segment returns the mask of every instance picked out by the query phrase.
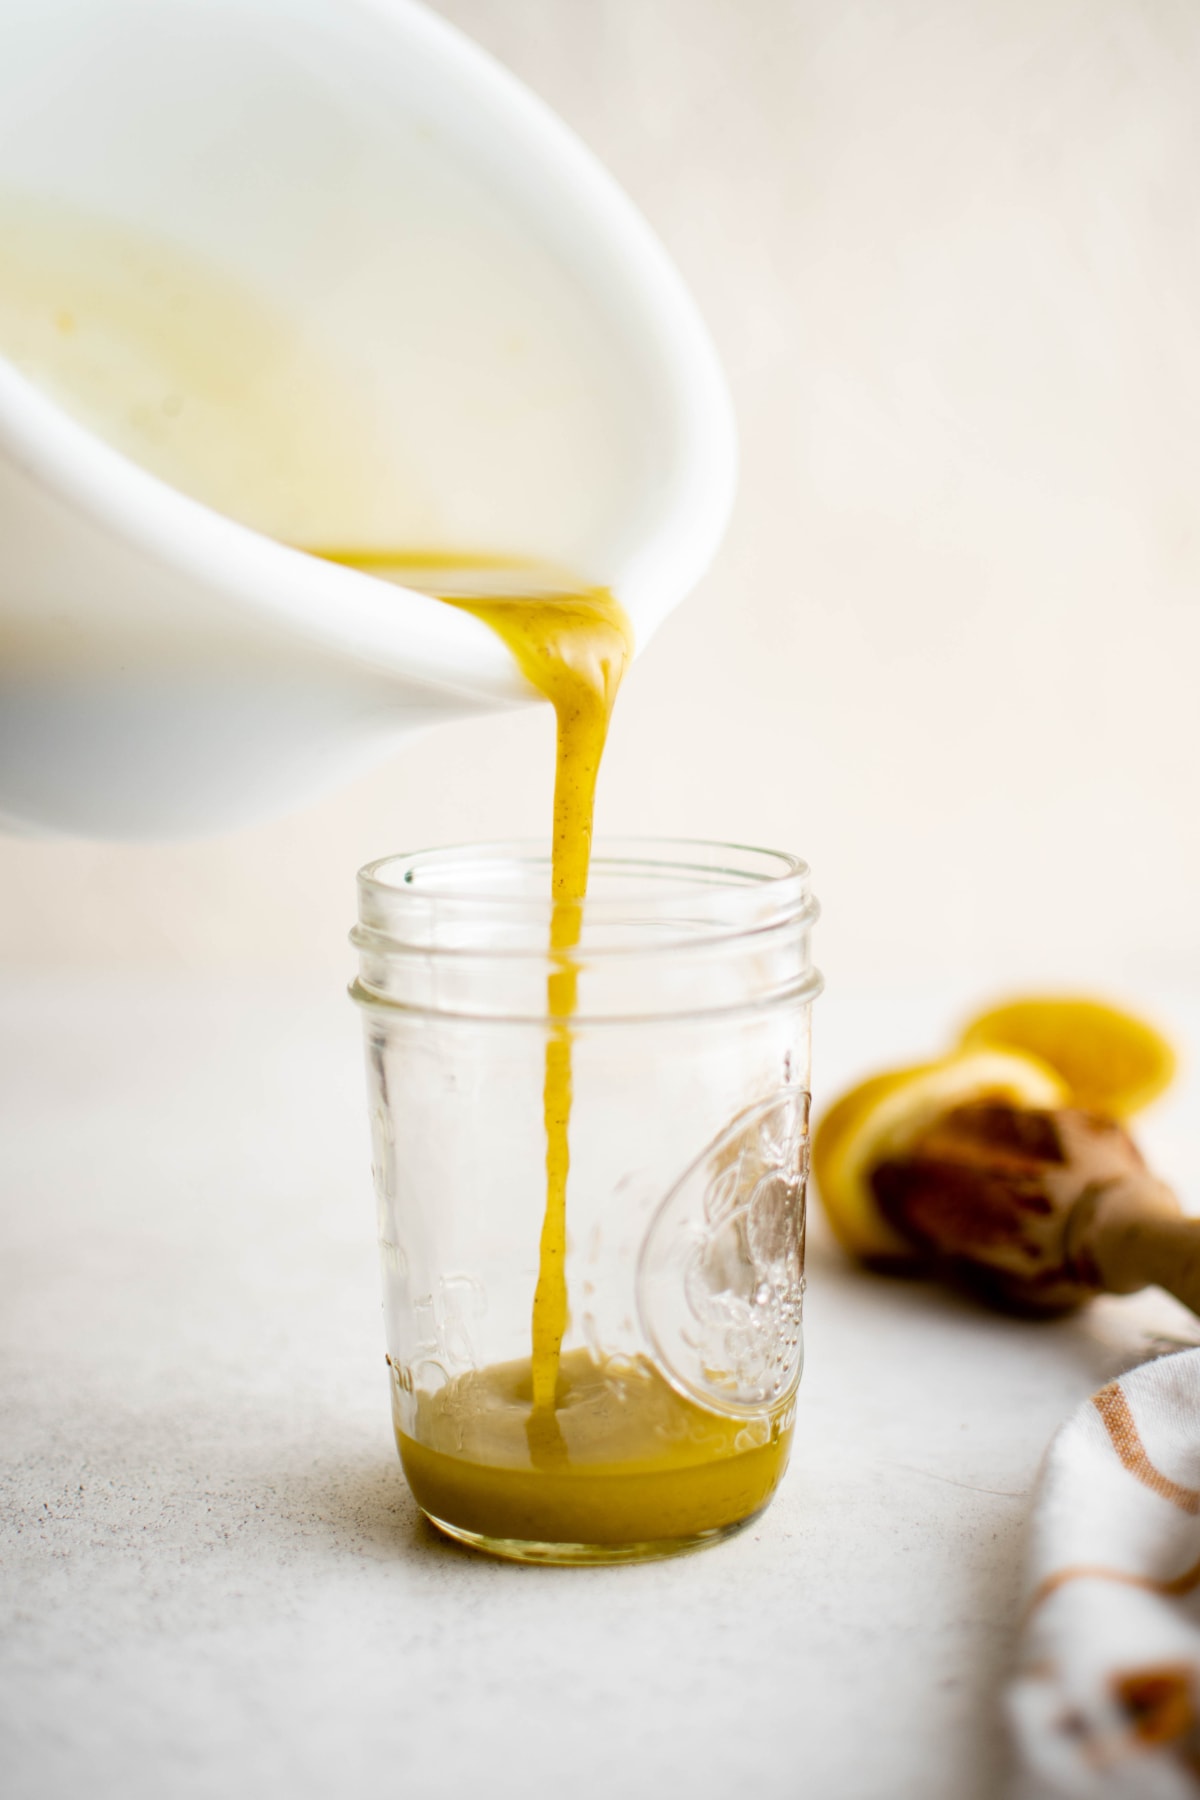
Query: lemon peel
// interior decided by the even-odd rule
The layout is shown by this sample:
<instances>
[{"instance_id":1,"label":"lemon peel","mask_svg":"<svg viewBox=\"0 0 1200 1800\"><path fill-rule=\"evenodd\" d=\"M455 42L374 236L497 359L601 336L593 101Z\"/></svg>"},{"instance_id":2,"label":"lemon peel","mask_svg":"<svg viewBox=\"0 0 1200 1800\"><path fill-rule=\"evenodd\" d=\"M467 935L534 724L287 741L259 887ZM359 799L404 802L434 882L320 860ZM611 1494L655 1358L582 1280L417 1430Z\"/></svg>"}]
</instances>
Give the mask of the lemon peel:
<instances>
[{"instance_id":1,"label":"lemon peel","mask_svg":"<svg viewBox=\"0 0 1200 1800\"><path fill-rule=\"evenodd\" d=\"M1176 1071L1176 1055L1170 1043L1152 1023L1107 1002L1083 995L1023 995L989 1008L972 1018L962 1029L959 1047L1009 1049L1033 1055L1057 1071L1069 1088L1072 1102L1080 1108L1124 1119L1146 1106L1168 1088Z\"/></svg>"}]
</instances>

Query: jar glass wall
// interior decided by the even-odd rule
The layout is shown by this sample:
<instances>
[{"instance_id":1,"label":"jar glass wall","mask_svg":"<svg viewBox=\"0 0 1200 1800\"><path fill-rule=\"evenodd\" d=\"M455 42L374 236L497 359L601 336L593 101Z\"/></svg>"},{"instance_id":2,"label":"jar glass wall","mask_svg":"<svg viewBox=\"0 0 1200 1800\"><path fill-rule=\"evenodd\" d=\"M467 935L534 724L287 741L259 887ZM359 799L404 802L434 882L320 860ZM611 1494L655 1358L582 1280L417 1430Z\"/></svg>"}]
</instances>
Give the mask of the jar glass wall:
<instances>
[{"instance_id":1,"label":"jar glass wall","mask_svg":"<svg viewBox=\"0 0 1200 1800\"><path fill-rule=\"evenodd\" d=\"M439 1528L482 1548L535 1561L616 1561L689 1550L743 1524L767 1503L786 1467L800 1364L811 1003L821 984L809 958L814 904L805 865L789 855L693 842L611 841L597 845L578 948L569 955L575 1002L568 1027L548 1011L549 851L515 842L386 858L359 874L358 978L352 991L363 1010L392 1400L399 1452L416 1501ZM530 1328L546 1202L547 1129L543 1109L547 1048L556 1038L570 1065L565 1269L567 1314L551 1408L534 1405Z\"/></svg>"}]
</instances>

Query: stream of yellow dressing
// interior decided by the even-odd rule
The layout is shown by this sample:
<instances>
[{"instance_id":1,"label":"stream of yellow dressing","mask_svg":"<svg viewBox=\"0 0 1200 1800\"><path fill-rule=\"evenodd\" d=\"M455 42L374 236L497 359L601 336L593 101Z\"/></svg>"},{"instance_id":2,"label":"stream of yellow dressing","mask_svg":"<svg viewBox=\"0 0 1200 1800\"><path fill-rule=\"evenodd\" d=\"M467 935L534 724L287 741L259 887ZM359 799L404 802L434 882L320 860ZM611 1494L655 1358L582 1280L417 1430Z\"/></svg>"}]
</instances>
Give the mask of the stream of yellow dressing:
<instances>
[{"instance_id":1,"label":"stream of yellow dressing","mask_svg":"<svg viewBox=\"0 0 1200 1800\"><path fill-rule=\"evenodd\" d=\"M565 1449L555 1414L561 1347L567 1324L566 1219L572 1079L571 1018L576 1006L577 968L573 953L578 945L590 864L596 784L615 698L633 650L633 629L620 603L604 588L554 588L528 593L438 593L438 597L481 619L504 641L528 682L552 704L557 722L552 847L552 906L547 987L548 1035L545 1053L543 1100L546 1152L546 1193L531 1330L532 1387L528 1439L535 1465L562 1461ZM398 555L325 551L327 559L434 587L438 572L477 571L482 586L490 572L512 583L514 569L431 552Z\"/></svg>"},{"instance_id":2,"label":"stream of yellow dressing","mask_svg":"<svg viewBox=\"0 0 1200 1800\"><path fill-rule=\"evenodd\" d=\"M546 1149L546 1193L531 1330L531 1406L527 1437L534 1465L561 1465L567 1454L556 1411L562 1342L568 1321L566 1197L570 1162L569 1125L573 1098L571 1020L576 1005L578 972L574 954L579 942L590 863L596 784L614 701L633 648L632 628L617 600L604 589L569 594L500 599L458 599L453 602L488 623L506 643L526 678L552 703L557 721L552 850L552 905L547 986L548 1035L545 1052L543 1102Z\"/></svg>"}]
</instances>

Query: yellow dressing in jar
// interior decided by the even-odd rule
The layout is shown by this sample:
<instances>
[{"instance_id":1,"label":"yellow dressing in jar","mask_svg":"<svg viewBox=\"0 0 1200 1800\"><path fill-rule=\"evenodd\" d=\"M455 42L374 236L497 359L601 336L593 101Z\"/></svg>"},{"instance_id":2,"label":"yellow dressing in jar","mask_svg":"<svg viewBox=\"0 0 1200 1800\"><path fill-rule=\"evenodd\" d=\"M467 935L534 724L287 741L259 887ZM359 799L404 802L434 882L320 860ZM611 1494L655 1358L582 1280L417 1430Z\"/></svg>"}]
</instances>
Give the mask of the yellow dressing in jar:
<instances>
[{"instance_id":1,"label":"yellow dressing in jar","mask_svg":"<svg viewBox=\"0 0 1200 1800\"><path fill-rule=\"evenodd\" d=\"M656 1547L677 1548L753 1516L767 1503L786 1467L791 1435L791 1407L770 1421L730 1419L683 1399L644 1358L600 1362L582 1348L562 1355L558 1368L556 1424L562 1456L549 1466L532 1456L525 1432L534 1398L530 1363L525 1360L466 1374L432 1395L418 1394L416 1435L398 1434L403 1466L415 1499L427 1514L496 1547L505 1541L624 1548L632 1558Z\"/></svg>"}]
</instances>

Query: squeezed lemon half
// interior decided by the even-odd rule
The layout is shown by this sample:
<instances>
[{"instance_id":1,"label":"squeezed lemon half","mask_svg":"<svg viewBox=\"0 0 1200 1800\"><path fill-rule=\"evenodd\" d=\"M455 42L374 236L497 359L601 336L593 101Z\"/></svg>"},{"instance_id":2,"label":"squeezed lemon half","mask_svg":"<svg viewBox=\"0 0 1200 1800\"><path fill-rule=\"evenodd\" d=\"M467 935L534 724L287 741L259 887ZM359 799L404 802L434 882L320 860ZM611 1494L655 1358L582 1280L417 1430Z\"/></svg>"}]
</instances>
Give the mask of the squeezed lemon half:
<instances>
[{"instance_id":1,"label":"squeezed lemon half","mask_svg":"<svg viewBox=\"0 0 1200 1800\"><path fill-rule=\"evenodd\" d=\"M1061 1106L1072 1097L1059 1074L1037 1058L1011 1050L963 1050L941 1060L877 1074L851 1089L818 1121L812 1141L812 1177L831 1226L843 1249L863 1261L894 1264L914 1259L913 1247L891 1227L878 1208L870 1184L871 1171L886 1159L902 1155L943 1113L972 1102L993 1099L1021 1106L1042 1108Z\"/></svg>"},{"instance_id":2,"label":"squeezed lemon half","mask_svg":"<svg viewBox=\"0 0 1200 1800\"><path fill-rule=\"evenodd\" d=\"M850 1254L869 1262L893 1264L914 1259L911 1247L889 1224L874 1201L871 1171L886 1159L904 1154L940 1115L964 1104L992 1099L1035 1109L1071 1105L1124 1120L1162 1093L1174 1077L1177 1062L1171 1045L1153 1025L1108 1003L1084 996L1032 995L997 1004L971 1019L963 1029L957 1050L942 1059L876 1074L848 1091L818 1121L811 1146L814 1183L838 1241Z\"/></svg>"},{"instance_id":3,"label":"squeezed lemon half","mask_svg":"<svg viewBox=\"0 0 1200 1800\"><path fill-rule=\"evenodd\" d=\"M964 1027L960 1040L961 1048L1002 1048L1034 1055L1059 1073L1070 1091L1072 1102L1082 1108L1124 1119L1149 1104L1169 1086L1176 1069L1175 1053L1166 1038L1149 1022L1102 1001L1086 997L1046 995L1016 998L980 1013Z\"/></svg>"}]
</instances>

